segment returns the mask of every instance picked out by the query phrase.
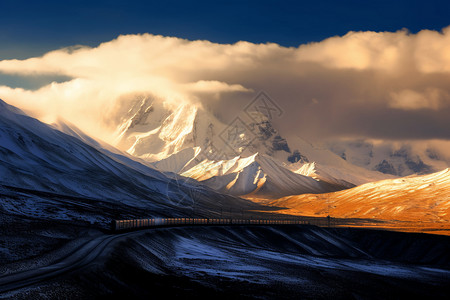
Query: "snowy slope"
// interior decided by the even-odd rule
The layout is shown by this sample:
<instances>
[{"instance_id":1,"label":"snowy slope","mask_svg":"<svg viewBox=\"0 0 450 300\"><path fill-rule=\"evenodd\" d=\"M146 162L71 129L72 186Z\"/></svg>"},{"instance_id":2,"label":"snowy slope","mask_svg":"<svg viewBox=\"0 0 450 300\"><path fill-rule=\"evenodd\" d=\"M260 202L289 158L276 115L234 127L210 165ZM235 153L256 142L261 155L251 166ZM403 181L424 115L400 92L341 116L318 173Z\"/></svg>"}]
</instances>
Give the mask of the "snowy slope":
<instances>
[{"instance_id":1,"label":"snowy slope","mask_svg":"<svg viewBox=\"0 0 450 300\"><path fill-rule=\"evenodd\" d=\"M375 180L376 176L367 177L362 174L358 172L353 173L347 169L330 166L326 166L313 162L311 163L306 163L300 164L296 163L288 166L290 170L291 170L295 173L314 178L318 180L327 182L331 184L340 185L348 187L351 187L369 182ZM386 176L380 176L381 179Z\"/></svg>"},{"instance_id":2,"label":"snowy slope","mask_svg":"<svg viewBox=\"0 0 450 300\"><path fill-rule=\"evenodd\" d=\"M427 222L435 224L450 224L450 170L446 169L433 174L392 179L369 183L350 189L333 193L317 195L302 195L285 197L272 202L273 205L285 207L307 215L325 216L329 214L334 217L357 218L372 218L384 220L390 220L418 222Z\"/></svg>"},{"instance_id":3,"label":"snowy slope","mask_svg":"<svg viewBox=\"0 0 450 300\"><path fill-rule=\"evenodd\" d=\"M60 123L58 126L74 136L68 135L52 127L27 116L20 111L0 100L0 185L50 192L62 195L93 198L119 202L136 207L142 207L154 209L165 209L164 213L171 212L167 208L175 210L185 208L192 210L192 207L184 207L188 203L198 202L198 204L206 207L209 203L212 210L215 204L210 202L224 197L192 180L181 180L176 176L168 176L154 169L139 163L125 156L121 156L119 151L111 151L101 148L98 143L76 129ZM225 196L225 200L233 202L237 205L248 206L247 201ZM182 201L184 206L180 208L178 201ZM84 140L93 145L85 144Z\"/></svg>"},{"instance_id":4,"label":"snowy slope","mask_svg":"<svg viewBox=\"0 0 450 300\"><path fill-rule=\"evenodd\" d=\"M155 168L151 164L144 160L131 155L126 152L120 150L104 142L94 139L86 134L73 124L70 123L65 120L59 119L56 122L51 124L52 127L66 134L76 138L80 140L84 143L94 148L100 152L113 159L123 164L144 174L151 176L155 176L157 173L163 180L167 180L163 174L159 174L154 170Z\"/></svg>"},{"instance_id":5,"label":"snowy slope","mask_svg":"<svg viewBox=\"0 0 450 300\"><path fill-rule=\"evenodd\" d=\"M125 200L150 199L149 194L154 193L156 199L162 200L167 188L167 178L155 169L145 175L132 169L105 155L94 148L73 137L69 136L19 112L14 108L1 101L0 106L0 184L36 190L56 192L66 194L109 199Z\"/></svg>"},{"instance_id":6,"label":"snowy slope","mask_svg":"<svg viewBox=\"0 0 450 300\"><path fill-rule=\"evenodd\" d=\"M150 164L159 170L167 172L172 172L182 174L183 170L189 167L187 166L195 165L200 162L199 159L199 155L201 150L198 146L193 148L186 148L166 158L159 161L154 162Z\"/></svg>"}]
</instances>

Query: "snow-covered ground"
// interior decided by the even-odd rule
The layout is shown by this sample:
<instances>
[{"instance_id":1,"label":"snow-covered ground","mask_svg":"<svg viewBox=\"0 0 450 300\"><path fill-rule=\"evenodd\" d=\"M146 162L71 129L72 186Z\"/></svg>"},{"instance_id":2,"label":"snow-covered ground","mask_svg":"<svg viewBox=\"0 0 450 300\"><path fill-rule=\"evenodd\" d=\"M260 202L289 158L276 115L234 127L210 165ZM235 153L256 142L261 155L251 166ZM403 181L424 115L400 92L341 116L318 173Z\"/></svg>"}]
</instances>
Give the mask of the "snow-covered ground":
<instances>
[{"instance_id":1,"label":"snow-covered ground","mask_svg":"<svg viewBox=\"0 0 450 300\"><path fill-rule=\"evenodd\" d=\"M200 228L196 230L184 229L168 229L138 237L130 248L137 249L146 249L141 252L130 251L129 255L142 261L146 261L146 257L156 256L164 262L164 269L156 267L160 272L168 274L167 268L180 276L185 276L208 286L214 286L216 291L220 291L224 282L232 282L236 287L241 285L249 287L247 291L239 290L242 295L251 296L258 296L257 290L269 287L269 292L262 297L274 297L270 294L279 292L278 297L303 297L318 298L322 291L326 295L334 294L339 297L349 291L364 298L372 294L378 298L384 293L394 293L392 288L387 288L386 282L390 282L392 287L403 281L411 283L435 285L436 291L442 289L450 280L450 272L443 259L436 265L430 264L439 254L433 252L437 243L432 237L419 237L414 241L409 238L408 234L394 233L383 234L375 231L322 229L315 227L291 226L293 227L268 227ZM380 284L387 289L383 292L375 291ZM393 250L391 254L382 253L387 246ZM401 247L405 256L396 254ZM419 294L427 293L427 289L419 291ZM406 294L410 294L412 289L406 289ZM150 272L156 268L154 264Z\"/></svg>"}]
</instances>

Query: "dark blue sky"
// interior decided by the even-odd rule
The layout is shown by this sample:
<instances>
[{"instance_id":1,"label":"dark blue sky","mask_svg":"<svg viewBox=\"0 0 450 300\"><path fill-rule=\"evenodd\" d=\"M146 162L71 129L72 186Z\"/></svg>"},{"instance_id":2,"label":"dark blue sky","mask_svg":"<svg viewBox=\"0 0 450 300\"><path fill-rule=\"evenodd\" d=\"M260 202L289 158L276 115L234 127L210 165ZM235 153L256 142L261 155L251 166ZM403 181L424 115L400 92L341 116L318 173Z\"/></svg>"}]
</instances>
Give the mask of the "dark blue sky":
<instances>
[{"instance_id":1,"label":"dark blue sky","mask_svg":"<svg viewBox=\"0 0 450 300\"><path fill-rule=\"evenodd\" d=\"M94 46L102 42L111 40L120 34L141 33L149 33L180 37L190 39L203 39L223 43L231 43L241 40L256 42L274 42L287 46L293 46L312 41L318 41L334 35L342 35L351 30L395 31L407 27L412 33L424 29L432 29L439 30L450 24L450 1L407 1L401 0L355 1L351 0L303 1L176 1L169 0L151 1L80 0L40 1L10 0L0 0L0 59L21 58L38 55L53 49L78 44Z\"/></svg>"}]
</instances>

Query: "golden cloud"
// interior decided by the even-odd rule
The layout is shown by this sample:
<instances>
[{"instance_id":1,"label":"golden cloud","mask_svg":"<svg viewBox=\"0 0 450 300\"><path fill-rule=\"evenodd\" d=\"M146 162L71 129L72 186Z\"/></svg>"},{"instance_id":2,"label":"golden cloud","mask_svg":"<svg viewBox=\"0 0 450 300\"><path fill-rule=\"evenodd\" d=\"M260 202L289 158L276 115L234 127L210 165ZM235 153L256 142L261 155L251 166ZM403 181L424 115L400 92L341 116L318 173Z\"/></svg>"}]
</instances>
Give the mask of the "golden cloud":
<instances>
[{"instance_id":1,"label":"golden cloud","mask_svg":"<svg viewBox=\"0 0 450 300\"><path fill-rule=\"evenodd\" d=\"M259 44L240 42L233 44L219 44L206 41L194 41L148 34L123 36L95 47L76 47L52 51L42 56L21 60L0 60L0 72L24 76L49 74L68 76L71 80L61 83L53 83L36 90L0 86L0 97L12 104L41 118L62 117L98 137L112 142L112 130L103 121L114 108L116 103L123 95L135 93L151 93L162 99L191 102L199 101L220 112L232 109L241 109L244 102L249 100L249 92L263 90L270 93L286 113L280 128L321 136L332 135L369 135L375 138L382 138L392 133L376 124L379 119L399 130L394 137L401 137L404 126L397 126L397 122L408 122L409 114L424 109L443 114L450 108L450 86L448 81L450 68L450 26L440 32L425 30L413 35L405 30L394 32L351 32L341 37L332 37L320 42L287 48L273 43ZM441 116L415 115L419 122L431 122L427 125L431 133L435 126L448 126ZM440 138L446 138L444 131L438 131ZM421 138L426 138L426 132L421 132Z\"/></svg>"}]
</instances>

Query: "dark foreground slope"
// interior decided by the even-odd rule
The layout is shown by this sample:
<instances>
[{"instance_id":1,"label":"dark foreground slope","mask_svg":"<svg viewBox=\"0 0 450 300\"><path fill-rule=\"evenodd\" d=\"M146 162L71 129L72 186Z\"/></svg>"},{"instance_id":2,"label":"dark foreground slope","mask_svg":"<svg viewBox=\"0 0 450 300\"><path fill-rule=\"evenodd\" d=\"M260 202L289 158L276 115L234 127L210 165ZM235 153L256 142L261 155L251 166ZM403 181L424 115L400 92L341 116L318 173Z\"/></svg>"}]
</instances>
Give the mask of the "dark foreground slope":
<instances>
[{"instance_id":1,"label":"dark foreground slope","mask_svg":"<svg viewBox=\"0 0 450 300\"><path fill-rule=\"evenodd\" d=\"M80 269L39 284L3 295L17 299L39 297L77 299L82 298L119 297L148 299L158 294L191 298L231 297L240 298L353 299L415 299L420 298L443 299L450 293L450 238L445 236L340 228L321 228L310 226L289 226L267 227L250 226L246 227L194 227L155 229L144 231L140 234L133 233L120 239L93 263Z\"/></svg>"}]
</instances>

